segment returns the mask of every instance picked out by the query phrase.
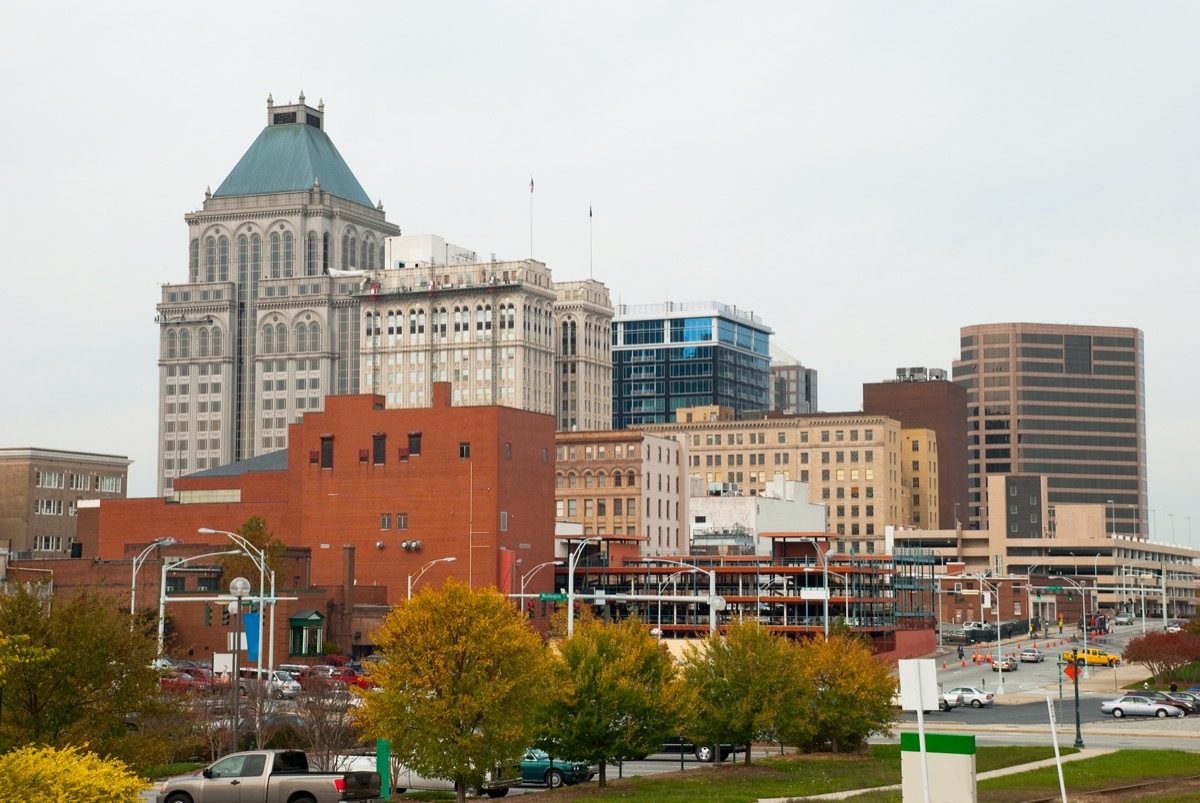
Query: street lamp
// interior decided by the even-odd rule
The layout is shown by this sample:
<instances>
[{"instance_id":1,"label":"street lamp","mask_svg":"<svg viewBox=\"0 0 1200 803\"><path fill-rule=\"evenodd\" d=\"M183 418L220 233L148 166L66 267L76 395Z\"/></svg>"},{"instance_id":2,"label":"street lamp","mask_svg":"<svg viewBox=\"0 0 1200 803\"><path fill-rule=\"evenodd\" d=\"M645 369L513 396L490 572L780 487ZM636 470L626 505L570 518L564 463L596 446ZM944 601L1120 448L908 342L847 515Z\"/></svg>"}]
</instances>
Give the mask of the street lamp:
<instances>
[{"instance_id":1,"label":"street lamp","mask_svg":"<svg viewBox=\"0 0 1200 803\"><path fill-rule=\"evenodd\" d=\"M265 576L268 562L265 550L255 545L238 533L202 527L198 529L198 533L226 535L256 564L260 571L259 594L259 631L258 670L262 670L263 620ZM274 626L276 599L275 570L270 571L271 624L269 636L269 646L268 669L274 669Z\"/></svg>"},{"instance_id":2,"label":"street lamp","mask_svg":"<svg viewBox=\"0 0 1200 803\"><path fill-rule=\"evenodd\" d=\"M561 566L566 563L561 560L554 560L541 563L533 567L521 576L520 595L522 602L525 596L525 590L529 582L536 573L541 569L547 566Z\"/></svg>"},{"instance_id":3,"label":"street lamp","mask_svg":"<svg viewBox=\"0 0 1200 803\"><path fill-rule=\"evenodd\" d=\"M1087 595L1085 589L1078 581L1061 575L1057 575L1050 579L1055 579L1062 580L1069 583L1080 592L1082 607L1082 613L1083 651L1086 656L1087 648L1088 627L1089 623L1087 611ZM1086 659L1083 666L1085 678L1091 677Z\"/></svg>"},{"instance_id":4,"label":"street lamp","mask_svg":"<svg viewBox=\"0 0 1200 803\"><path fill-rule=\"evenodd\" d=\"M823 587L823 630L826 640L828 640L829 634L829 598L828 569L827 558L820 548L817 538L805 537L798 540L810 542L814 545L814 551L821 564Z\"/></svg>"},{"instance_id":5,"label":"street lamp","mask_svg":"<svg viewBox=\"0 0 1200 803\"><path fill-rule=\"evenodd\" d=\"M241 600L250 592L250 582L245 578L240 576L233 579L230 584L230 593L235 597L235 601L230 603L235 620L235 635L233 647L233 670L231 678L231 743L230 752L237 752L239 747L239 715L240 680L239 659L241 644ZM260 671L258 680L261 684L263 679Z\"/></svg>"},{"instance_id":6,"label":"street lamp","mask_svg":"<svg viewBox=\"0 0 1200 803\"><path fill-rule=\"evenodd\" d=\"M574 574L576 562L589 541L600 541L600 536L584 536L568 557L568 574L567 581L568 585L567 596L567 637L569 638L573 635L574 625Z\"/></svg>"},{"instance_id":7,"label":"street lamp","mask_svg":"<svg viewBox=\"0 0 1200 803\"><path fill-rule=\"evenodd\" d=\"M159 658L163 658L164 648L165 620L165 608L167 600L166 585L168 571L177 568L194 560L223 555L245 555L246 553L240 550L228 550L191 556L169 562L164 559L161 570L157 641Z\"/></svg>"},{"instance_id":8,"label":"street lamp","mask_svg":"<svg viewBox=\"0 0 1200 803\"><path fill-rule=\"evenodd\" d=\"M996 648L997 652L996 665L999 675L999 681L997 691L998 695L1004 695L1004 670L1001 664L1002 660L1002 641L1000 629L1000 583L994 585L985 582L984 577L981 573L978 578L980 585L981 611L981 620L985 620L983 612L983 594L985 585L996 594L994 605L996 625Z\"/></svg>"},{"instance_id":9,"label":"street lamp","mask_svg":"<svg viewBox=\"0 0 1200 803\"><path fill-rule=\"evenodd\" d=\"M718 598L716 594L716 571L703 569L684 562L660 558L647 558L647 562L662 563L680 566L687 570L709 575L709 592L708 599L709 605L710 635L717 633L718 603Z\"/></svg>"},{"instance_id":10,"label":"street lamp","mask_svg":"<svg viewBox=\"0 0 1200 803\"><path fill-rule=\"evenodd\" d=\"M181 542L172 537L160 537L152 542L134 558L132 563L131 596L130 612L131 616L135 614L136 610L136 577L141 567L151 551L158 547L174 545ZM131 621L131 628L134 626Z\"/></svg>"},{"instance_id":11,"label":"street lamp","mask_svg":"<svg viewBox=\"0 0 1200 803\"><path fill-rule=\"evenodd\" d=\"M658 586L657 593L658 598L657 619L657 627L651 631L651 635L656 635L659 641L661 641L662 635L662 592L668 583L673 583L680 577L689 572L686 568L672 574L665 578ZM677 617L673 614L673 621L677 621ZM697 571L694 567L690 571Z\"/></svg>"},{"instance_id":12,"label":"street lamp","mask_svg":"<svg viewBox=\"0 0 1200 803\"><path fill-rule=\"evenodd\" d=\"M411 601L413 587L420 579L425 572L434 565L440 563L447 563L457 561L455 555L432 560L423 565L415 575L408 575L407 582L407 599Z\"/></svg>"}]
</instances>

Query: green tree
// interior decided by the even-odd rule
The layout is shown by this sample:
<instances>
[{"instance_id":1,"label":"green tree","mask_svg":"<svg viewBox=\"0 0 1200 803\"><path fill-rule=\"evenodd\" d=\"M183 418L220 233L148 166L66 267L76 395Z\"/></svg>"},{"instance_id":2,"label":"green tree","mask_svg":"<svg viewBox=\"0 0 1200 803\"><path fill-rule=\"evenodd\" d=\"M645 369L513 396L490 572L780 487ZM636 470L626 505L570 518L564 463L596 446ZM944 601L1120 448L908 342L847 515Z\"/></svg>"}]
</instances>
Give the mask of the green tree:
<instances>
[{"instance_id":1,"label":"green tree","mask_svg":"<svg viewBox=\"0 0 1200 803\"><path fill-rule=\"evenodd\" d=\"M755 622L730 622L724 636L716 634L702 644L686 646L683 674L688 686L695 689L697 700L684 732L699 744L749 744L754 741L776 738L781 726L778 717L786 708L787 697L796 695L797 655L795 647L785 639L772 633ZM747 749L745 763L750 764L750 753Z\"/></svg>"},{"instance_id":2,"label":"green tree","mask_svg":"<svg viewBox=\"0 0 1200 803\"><path fill-rule=\"evenodd\" d=\"M829 749L833 752L860 748L869 736L888 733L896 717L890 705L896 684L887 666L873 656L867 643L856 635L833 633L828 640L818 637L799 645L799 681L796 694L786 700L782 718L781 736L788 742L809 750Z\"/></svg>"},{"instance_id":3,"label":"green tree","mask_svg":"<svg viewBox=\"0 0 1200 803\"><path fill-rule=\"evenodd\" d=\"M397 760L421 775L452 780L461 803L469 786L478 786L489 769L513 763L533 740L538 705L547 688L548 660L542 640L528 627L525 616L494 587L476 591L458 581L448 580L439 592L424 588L413 600L393 610L373 637L385 660L374 668L372 676L382 691L366 695L361 717L366 734L390 740Z\"/></svg>"},{"instance_id":4,"label":"green tree","mask_svg":"<svg viewBox=\"0 0 1200 803\"><path fill-rule=\"evenodd\" d=\"M146 757L149 748L127 726L130 715L157 711L163 704L156 672L150 667L158 649L154 637L131 627L130 616L109 598L84 592L55 596L52 606L27 591L0 598L0 633L12 638L3 683L3 708L0 714L0 751L31 743L59 746L88 744L103 755ZM158 745L159 751L169 751L169 745Z\"/></svg>"},{"instance_id":5,"label":"green tree","mask_svg":"<svg viewBox=\"0 0 1200 803\"><path fill-rule=\"evenodd\" d=\"M270 587L270 574L272 570L278 571L282 568L286 545L276 537L263 519L257 516L252 516L235 531L251 544L265 553L267 566L263 581L267 591ZM226 587L233 578L240 576L246 578L251 583L252 595L256 596L258 592L259 574L258 566L250 556L224 555L217 559L220 566ZM228 548L233 549L237 548L236 544L230 543Z\"/></svg>"},{"instance_id":6,"label":"green tree","mask_svg":"<svg viewBox=\"0 0 1200 803\"><path fill-rule=\"evenodd\" d=\"M670 657L635 616L617 623L608 624L591 619L578 622L573 636L561 644L561 655L553 662L553 680L548 690L549 699L541 713L541 735L538 742L552 756L598 764L600 788L606 786L606 764L658 750L666 737L676 732L686 702L683 687Z\"/></svg>"},{"instance_id":7,"label":"green tree","mask_svg":"<svg viewBox=\"0 0 1200 803\"><path fill-rule=\"evenodd\" d=\"M0 803L60 803L64 801L90 801L96 803L126 803L136 800L147 784L119 760L103 758L75 747L58 748L28 746L0 756Z\"/></svg>"}]
</instances>

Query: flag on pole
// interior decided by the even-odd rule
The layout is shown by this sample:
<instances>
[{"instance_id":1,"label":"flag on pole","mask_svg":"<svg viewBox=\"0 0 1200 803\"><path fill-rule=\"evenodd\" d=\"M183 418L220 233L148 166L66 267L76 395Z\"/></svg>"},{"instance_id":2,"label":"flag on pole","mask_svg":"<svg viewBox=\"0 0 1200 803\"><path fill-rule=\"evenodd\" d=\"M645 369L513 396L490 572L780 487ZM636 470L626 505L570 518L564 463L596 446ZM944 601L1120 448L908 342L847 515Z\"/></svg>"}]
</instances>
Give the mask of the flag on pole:
<instances>
[{"instance_id":1,"label":"flag on pole","mask_svg":"<svg viewBox=\"0 0 1200 803\"><path fill-rule=\"evenodd\" d=\"M592 213L592 208L590 204L589 207L589 218L592 218L593 214Z\"/></svg>"},{"instance_id":2,"label":"flag on pole","mask_svg":"<svg viewBox=\"0 0 1200 803\"><path fill-rule=\"evenodd\" d=\"M531 176L530 183L530 192L533 193L534 191L534 181Z\"/></svg>"}]
</instances>

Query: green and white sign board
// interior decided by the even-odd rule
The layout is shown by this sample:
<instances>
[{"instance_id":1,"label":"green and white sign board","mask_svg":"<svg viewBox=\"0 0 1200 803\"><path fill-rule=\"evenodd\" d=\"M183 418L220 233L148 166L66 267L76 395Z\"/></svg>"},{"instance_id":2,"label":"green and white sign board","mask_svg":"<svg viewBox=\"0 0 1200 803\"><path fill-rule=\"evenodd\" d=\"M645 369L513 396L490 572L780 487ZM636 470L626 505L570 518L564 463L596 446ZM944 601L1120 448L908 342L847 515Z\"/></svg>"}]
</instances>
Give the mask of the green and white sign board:
<instances>
[{"instance_id":1,"label":"green and white sign board","mask_svg":"<svg viewBox=\"0 0 1200 803\"><path fill-rule=\"evenodd\" d=\"M902 765L902 800L907 803L976 803L976 736L938 733L925 733L925 747L929 778L937 778L936 784L932 784L927 798L924 789L919 734L915 732L901 732Z\"/></svg>"}]
</instances>

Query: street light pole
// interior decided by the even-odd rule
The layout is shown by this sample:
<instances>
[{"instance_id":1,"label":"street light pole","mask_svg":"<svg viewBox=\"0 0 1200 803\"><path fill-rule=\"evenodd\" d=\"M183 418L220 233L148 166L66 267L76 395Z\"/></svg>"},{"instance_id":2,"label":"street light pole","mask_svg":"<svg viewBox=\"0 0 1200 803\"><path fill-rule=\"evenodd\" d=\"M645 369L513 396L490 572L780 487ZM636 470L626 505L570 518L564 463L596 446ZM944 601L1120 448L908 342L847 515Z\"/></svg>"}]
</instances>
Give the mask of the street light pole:
<instances>
[{"instance_id":1,"label":"street light pole","mask_svg":"<svg viewBox=\"0 0 1200 803\"><path fill-rule=\"evenodd\" d=\"M237 752L239 748L239 726L240 708L239 704L240 690L240 679L239 660L241 644L241 602L243 597L250 592L250 582L245 578L240 576L233 579L230 584L230 592L236 599L232 602L235 628L234 635L231 684L232 703L231 708L231 742L230 753ZM258 681L261 685L263 681L260 671Z\"/></svg>"},{"instance_id":2,"label":"street light pole","mask_svg":"<svg viewBox=\"0 0 1200 803\"><path fill-rule=\"evenodd\" d=\"M822 569L823 605L823 631L825 639L828 640L829 636L829 594L827 558L821 549L819 544L816 538L805 537L798 540L811 542Z\"/></svg>"},{"instance_id":3,"label":"street light pole","mask_svg":"<svg viewBox=\"0 0 1200 803\"><path fill-rule=\"evenodd\" d=\"M547 566L562 566L565 562L561 560L554 560L541 563L533 567L521 576L521 581L519 598L523 601L526 595L525 591L529 582L538 571Z\"/></svg>"},{"instance_id":4,"label":"street light pole","mask_svg":"<svg viewBox=\"0 0 1200 803\"><path fill-rule=\"evenodd\" d=\"M1002 641L1000 629L1000 583L994 585L985 582L982 574L978 576L980 584L981 612L981 620L985 620L983 613L983 594L985 586L993 590L996 596L994 604L996 627L996 643L997 659L996 667L999 674L999 680L997 690L997 695L1004 695L1004 670L1002 666Z\"/></svg>"},{"instance_id":5,"label":"street light pole","mask_svg":"<svg viewBox=\"0 0 1200 803\"><path fill-rule=\"evenodd\" d=\"M165 624L165 608L167 599L166 590L166 583L168 571L179 567L194 560L223 555L242 555L247 554L239 550L229 550L196 555L187 557L170 562L164 560L161 568L157 641L159 658L163 658L164 648Z\"/></svg>"},{"instance_id":6,"label":"street light pole","mask_svg":"<svg viewBox=\"0 0 1200 803\"><path fill-rule=\"evenodd\" d=\"M148 556L151 551L158 547L174 545L181 542L172 537L161 537L153 541L134 558L132 564L131 594L130 613L132 617L136 612L136 579L137 575Z\"/></svg>"},{"instance_id":7,"label":"street light pole","mask_svg":"<svg viewBox=\"0 0 1200 803\"><path fill-rule=\"evenodd\" d=\"M259 585L258 640L258 657L257 666L261 675L263 651L265 592L265 580L267 561L266 550L255 545L242 535L238 533L202 527L197 530L202 534L216 534L228 536L256 565L260 572ZM271 570L271 642L269 649L268 669L273 669L275 594L275 571Z\"/></svg>"},{"instance_id":8,"label":"street light pole","mask_svg":"<svg viewBox=\"0 0 1200 803\"><path fill-rule=\"evenodd\" d=\"M456 561L455 555L432 560L423 565L415 575L408 575L407 582L407 594L406 599L411 601L413 587L420 579L425 572L434 565L440 563L447 563Z\"/></svg>"},{"instance_id":9,"label":"street light pole","mask_svg":"<svg viewBox=\"0 0 1200 803\"><path fill-rule=\"evenodd\" d=\"M709 603L710 635L717 633L717 622L718 616L716 586L716 570L707 570L684 562L660 558L647 558L647 562L662 563L680 566L690 571L707 574L709 578L709 592L708 599Z\"/></svg>"},{"instance_id":10,"label":"street light pole","mask_svg":"<svg viewBox=\"0 0 1200 803\"><path fill-rule=\"evenodd\" d=\"M600 541L600 536L585 536L570 554L568 560L568 576L567 581L568 585L567 596L567 637L569 638L573 635L574 627L574 578L575 566L579 557L589 541Z\"/></svg>"},{"instance_id":11,"label":"street light pole","mask_svg":"<svg viewBox=\"0 0 1200 803\"><path fill-rule=\"evenodd\" d=\"M1083 651L1085 656L1087 652L1088 626L1089 624L1087 612L1087 595L1085 589L1078 581L1060 575L1053 578L1065 581L1069 583L1080 592L1082 607L1082 613ZM1090 677L1089 666L1085 657L1083 668L1085 678ZM1076 662L1078 665L1078 656L1076 656Z\"/></svg>"}]
</instances>

